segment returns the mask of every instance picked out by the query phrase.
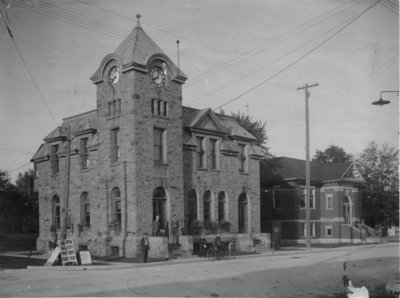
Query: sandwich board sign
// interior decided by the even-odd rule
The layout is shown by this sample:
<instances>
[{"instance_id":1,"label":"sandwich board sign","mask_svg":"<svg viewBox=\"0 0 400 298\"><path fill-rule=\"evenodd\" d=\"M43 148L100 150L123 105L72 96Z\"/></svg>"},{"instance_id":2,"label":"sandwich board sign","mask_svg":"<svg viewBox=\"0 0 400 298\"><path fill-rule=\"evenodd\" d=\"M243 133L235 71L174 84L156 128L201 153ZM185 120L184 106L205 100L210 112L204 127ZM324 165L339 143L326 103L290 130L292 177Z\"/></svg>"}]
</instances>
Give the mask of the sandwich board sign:
<instances>
[{"instance_id":1,"label":"sandwich board sign","mask_svg":"<svg viewBox=\"0 0 400 298\"><path fill-rule=\"evenodd\" d=\"M67 239L63 240L59 240L58 242L61 254L61 258L62 260L63 266L68 265L75 264L73 265L78 265L78 264L74 247L72 239Z\"/></svg>"},{"instance_id":2,"label":"sandwich board sign","mask_svg":"<svg viewBox=\"0 0 400 298\"><path fill-rule=\"evenodd\" d=\"M90 253L90 251L79 251L78 254L79 252L80 261L81 265L84 265L93 264L92 261Z\"/></svg>"},{"instance_id":3,"label":"sandwich board sign","mask_svg":"<svg viewBox=\"0 0 400 298\"><path fill-rule=\"evenodd\" d=\"M57 246L52 252L49 258L45 264L45 266L52 266L56 260L60 253L60 248Z\"/></svg>"}]
</instances>

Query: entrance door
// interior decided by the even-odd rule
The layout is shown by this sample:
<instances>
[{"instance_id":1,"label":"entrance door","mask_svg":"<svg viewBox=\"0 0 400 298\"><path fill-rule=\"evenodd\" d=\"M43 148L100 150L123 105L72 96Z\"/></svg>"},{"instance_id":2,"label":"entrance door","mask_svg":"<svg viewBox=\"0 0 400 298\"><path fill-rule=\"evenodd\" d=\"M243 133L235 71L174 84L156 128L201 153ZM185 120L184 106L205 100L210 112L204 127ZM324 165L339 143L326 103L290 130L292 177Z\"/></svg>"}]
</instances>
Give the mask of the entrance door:
<instances>
[{"instance_id":1,"label":"entrance door","mask_svg":"<svg viewBox=\"0 0 400 298\"><path fill-rule=\"evenodd\" d=\"M154 190L153 197L153 220L155 219L157 215L160 215L160 223L163 230L165 223L166 219L167 221L166 214L166 195L164 189L165 188L159 187Z\"/></svg>"},{"instance_id":2,"label":"entrance door","mask_svg":"<svg viewBox=\"0 0 400 298\"><path fill-rule=\"evenodd\" d=\"M248 227L248 204L246 194L242 194L239 196L238 207L238 223L239 233L247 233Z\"/></svg>"}]
</instances>

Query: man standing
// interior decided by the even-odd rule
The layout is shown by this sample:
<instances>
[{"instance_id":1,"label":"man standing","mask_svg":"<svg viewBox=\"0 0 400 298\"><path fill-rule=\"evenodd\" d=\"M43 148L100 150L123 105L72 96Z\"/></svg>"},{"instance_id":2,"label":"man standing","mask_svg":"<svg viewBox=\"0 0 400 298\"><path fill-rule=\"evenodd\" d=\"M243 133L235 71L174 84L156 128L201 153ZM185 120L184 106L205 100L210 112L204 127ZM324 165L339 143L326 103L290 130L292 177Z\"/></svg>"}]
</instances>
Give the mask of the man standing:
<instances>
[{"instance_id":1,"label":"man standing","mask_svg":"<svg viewBox=\"0 0 400 298\"><path fill-rule=\"evenodd\" d=\"M143 262L146 263L147 263L148 256L148 252L150 247L149 244L149 240L147 236L147 233L144 233L141 242L143 254Z\"/></svg>"},{"instance_id":2,"label":"man standing","mask_svg":"<svg viewBox=\"0 0 400 298\"><path fill-rule=\"evenodd\" d=\"M161 230L160 224L161 226L160 221L160 216L158 215L157 214L156 218L153 223L152 228L152 236L159 236L160 228Z\"/></svg>"},{"instance_id":3,"label":"man standing","mask_svg":"<svg viewBox=\"0 0 400 298\"><path fill-rule=\"evenodd\" d=\"M175 244L179 244L178 240L179 226L179 222L176 218L176 215L174 215L172 220L171 223L171 229L172 243Z\"/></svg>"}]
</instances>

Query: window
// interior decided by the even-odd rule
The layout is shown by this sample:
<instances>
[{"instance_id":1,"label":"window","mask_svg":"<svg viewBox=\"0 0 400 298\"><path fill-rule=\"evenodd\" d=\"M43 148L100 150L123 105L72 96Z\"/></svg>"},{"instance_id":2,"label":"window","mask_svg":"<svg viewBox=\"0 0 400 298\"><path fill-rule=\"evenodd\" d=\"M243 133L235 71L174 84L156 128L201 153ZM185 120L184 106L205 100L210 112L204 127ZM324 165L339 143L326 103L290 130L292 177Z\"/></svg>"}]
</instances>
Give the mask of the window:
<instances>
[{"instance_id":1,"label":"window","mask_svg":"<svg viewBox=\"0 0 400 298\"><path fill-rule=\"evenodd\" d=\"M109 117L121 114L121 99L116 99L118 100L113 100L109 102L108 103L108 115Z\"/></svg>"},{"instance_id":2,"label":"window","mask_svg":"<svg viewBox=\"0 0 400 298\"><path fill-rule=\"evenodd\" d=\"M311 222L310 225L310 237L315 237L315 222ZM306 237L306 223L302 223L302 237Z\"/></svg>"},{"instance_id":3,"label":"window","mask_svg":"<svg viewBox=\"0 0 400 298\"><path fill-rule=\"evenodd\" d=\"M37 178L39 178L39 173L36 161L34 164L34 176L35 180Z\"/></svg>"},{"instance_id":4,"label":"window","mask_svg":"<svg viewBox=\"0 0 400 298\"><path fill-rule=\"evenodd\" d=\"M51 148L51 158L52 174L54 175L59 173L59 159L58 152L59 146L57 145L53 145Z\"/></svg>"},{"instance_id":5,"label":"window","mask_svg":"<svg viewBox=\"0 0 400 298\"><path fill-rule=\"evenodd\" d=\"M159 99L155 99L153 98L151 102L151 113L154 115L158 115L162 116L167 117L168 113L168 104L166 101Z\"/></svg>"},{"instance_id":6,"label":"window","mask_svg":"<svg viewBox=\"0 0 400 298\"><path fill-rule=\"evenodd\" d=\"M206 191L204 194L203 201L203 210L204 220L204 224L210 223L211 217L211 193L210 191Z\"/></svg>"},{"instance_id":7,"label":"window","mask_svg":"<svg viewBox=\"0 0 400 298\"><path fill-rule=\"evenodd\" d=\"M210 152L209 150L210 156L210 168L213 169L217 169L217 140L215 139L211 139L209 140L210 148Z\"/></svg>"},{"instance_id":8,"label":"window","mask_svg":"<svg viewBox=\"0 0 400 298\"><path fill-rule=\"evenodd\" d=\"M310 189L310 209L315 209L315 189ZM301 200L300 205L302 209L305 209L305 203L306 193L306 189L304 188L301 196Z\"/></svg>"},{"instance_id":9,"label":"window","mask_svg":"<svg viewBox=\"0 0 400 298\"><path fill-rule=\"evenodd\" d=\"M119 147L118 142L119 128L116 128L111 130L111 135L110 133L111 138L110 142L111 156L111 162L113 162L113 163L118 161L120 157Z\"/></svg>"},{"instance_id":10,"label":"window","mask_svg":"<svg viewBox=\"0 0 400 298\"><path fill-rule=\"evenodd\" d=\"M281 207L280 197L280 193L279 190L273 189L273 208L276 209L280 209Z\"/></svg>"},{"instance_id":11,"label":"window","mask_svg":"<svg viewBox=\"0 0 400 298\"><path fill-rule=\"evenodd\" d=\"M120 229L122 220L121 205L120 191L118 187L112 189L111 200L112 198L112 220L114 224L117 229Z\"/></svg>"},{"instance_id":12,"label":"window","mask_svg":"<svg viewBox=\"0 0 400 298\"><path fill-rule=\"evenodd\" d=\"M81 169L87 169L89 165L88 152L88 138L84 138L80 140L80 153L81 165Z\"/></svg>"},{"instance_id":13,"label":"window","mask_svg":"<svg viewBox=\"0 0 400 298\"><path fill-rule=\"evenodd\" d=\"M333 194L326 194L326 209L333 209Z\"/></svg>"},{"instance_id":14,"label":"window","mask_svg":"<svg viewBox=\"0 0 400 298\"><path fill-rule=\"evenodd\" d=\"M154 158L154 162L158 163L162 163L165 162L164 155L165 146L164 145L164 137L165 129L155 128L153 130L153 142Z\"/></svg>"},{"instance_id":15,"label":"window","mask_svg":"<svg viewBox=\"0 0 400 298\"><path fill-rule=\"evenodd\" d=\"M197 145L196 150L197 168L204 168L204 152L205 154L204 147L204 138L202 137L196 137L196 139Z\"/></svg>"},{"instance_id":16,"label":"window","mask_svg":"<svg viewBox=\"0 0 400 298\"><path fill-rule=\"evenodd\" d=\"M83 226L90 227L90 203L87 192L83 192L81 196L81 225Z\"/></svg>"},{"instance_id":17,"label":"window","mask_svg":"<svg viewBox=\"0 0 400 298\"><path fill-rule=\"evenodd\" d=\"M187 215L188 219L189 231L191 234L193 231L193 225L192 227L193 221L197 220L197 195L196 191L192 189L188 194L188 208Z\"/></svg>"},{"instance_id":18,"label":"window","mask_svg":"<svg viewBox=\"0 0 400 298\"><path fill-rule=\"evenodd\" d=\"M246 145L242 144L239 144L239 171L242 172L246 172Z\"/></svg>"},{"instance_id":19,"label":"window","mask_svg":"<svg viewBox=\"0 0 400 298\"><path fill-rule=\"evenodd\" d=\"M60 229L61 219L60 198L59 200L59 198L56 194L52 199L52 224L58 229Z\"/></svg>"},{"instance_id":20,"label":"window","mask_svg":"<svg viewBox=\"0 0 400 298\"><path fill-rule=\"evenodd\" d=\"M325 226L325 236L328 237L332 237L332 226Z\"/></svg>"},{"instance_id":21,"label":"window","mask_svg":"<svg viewBox=\"0 0 400 298\"><path fill-rule=\"evenodd\" d=\"M225 194L224 192L220 192L218 196L218 221L220 222L224 220L225 220L225 209L226 199Z\"/></svg>"}]
</instances>

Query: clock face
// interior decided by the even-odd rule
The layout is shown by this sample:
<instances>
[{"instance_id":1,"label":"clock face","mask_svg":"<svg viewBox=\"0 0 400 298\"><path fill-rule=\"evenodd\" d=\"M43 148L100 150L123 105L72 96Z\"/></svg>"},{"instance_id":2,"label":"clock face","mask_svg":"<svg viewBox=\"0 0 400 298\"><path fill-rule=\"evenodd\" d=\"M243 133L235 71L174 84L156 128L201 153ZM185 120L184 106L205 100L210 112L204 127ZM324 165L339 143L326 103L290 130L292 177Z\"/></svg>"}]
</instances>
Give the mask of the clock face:
<instances>
[{"instance_id":1,"label":"clock face","mask_svg":"<svg viewBox=\"0 0 400 298\"><path fill-rule=\"evenodd\" d=\"M118 83L120 78L120 74L119 70L117 66L115 66L111 68L109 75L109 84L113 87L115 87L117 83Z\"/></svg>"},{"instance_id":2,"label":"clock face","mask_svg":"<svg viewBox=\"0 0 400 298\"><path fill-rule=\"evenodd\" d=\"M150 76L152 80L155 84L158 87L162 87L165 85L166 79L166 72L161 68L157 66L154 66L151 71Z\"/></svg>"}]
</instances>

